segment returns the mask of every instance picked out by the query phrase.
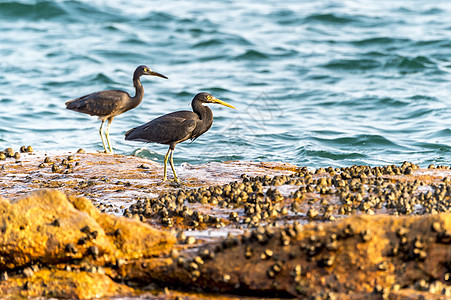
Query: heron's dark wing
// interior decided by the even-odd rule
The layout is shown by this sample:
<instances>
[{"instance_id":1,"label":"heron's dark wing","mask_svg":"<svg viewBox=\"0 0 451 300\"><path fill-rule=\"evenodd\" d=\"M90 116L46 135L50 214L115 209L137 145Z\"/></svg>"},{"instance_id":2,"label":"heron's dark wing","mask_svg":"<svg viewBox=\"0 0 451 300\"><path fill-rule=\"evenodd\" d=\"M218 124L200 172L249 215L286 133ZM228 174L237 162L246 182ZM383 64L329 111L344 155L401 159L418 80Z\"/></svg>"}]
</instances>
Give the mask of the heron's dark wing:
<instances>
[{"instance_id":1,"label":"heron's dark wing","mask_svg":"<svg viewBox=\"0 0 451 300\"><path fill-rule=\"evenodd\" d=\"M196 124L199 119L196 113L188 111L179 111L159 117L145 124L127 131L125 135L125 140L131 140L147 142L153 142L163 144L168 144L181 142L191 137L193 132L196 127Z\"/></svg>"},{"instance_id":2,"label":"heron's dark wing","mask_svg":"<svg viewBox=\"0 0 451 300\"><path fill-rule=\"evenodd\" d=\"M121 110L125 103L127 99L131 99L128 93L123 91L117 90L108 90L106 91L95 92L76 99L70 100L66 102L66 109L72 110L83 113L99 116L107 116L112 114Z\"/></svg>"}]
</instances>

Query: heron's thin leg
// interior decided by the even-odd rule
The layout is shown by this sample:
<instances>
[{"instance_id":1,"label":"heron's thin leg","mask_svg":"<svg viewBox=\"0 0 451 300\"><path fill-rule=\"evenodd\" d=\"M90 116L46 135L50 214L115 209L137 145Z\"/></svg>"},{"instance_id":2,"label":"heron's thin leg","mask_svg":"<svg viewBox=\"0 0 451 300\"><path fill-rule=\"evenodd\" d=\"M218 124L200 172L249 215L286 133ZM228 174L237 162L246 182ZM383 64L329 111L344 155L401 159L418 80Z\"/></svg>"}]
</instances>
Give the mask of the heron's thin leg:
<instances>
[{"instance_id":1,"label":"heron's thin leg","mask_svg":"<svg viewBox=\"0 0 451 300\"><path fill-rule=\"evenodd\" d=\"M176 182L180 182L178 178L177 177L174 166L173 161L173 154L174 150L171 150L170 157L170 164L173 172L174 178Z\"/></svg>"},{"instance_id":2,"label":"heron's thin leg","mask_svg":"<svg viewBox=\"0 0 451 300\"><path fill-rule=\"evenodd\" d=\"M99 132L99 133L101 137L104 149L107 154L108 152L108 151L106 147L105 140L103 134L103 126L105 121L103 119L100 127Z\"/></svg>"},{"instance_id":3,"label":"heron's thin leg","mask_svg":"<svg viewBox=\"0 0 451 300\"><path fill-rule=\"evenodd\" d=\"M109 129L112 122L113 118L109 118L108 121L107 127L105 133L106 138L108 145L109 149L109 153L113 154L113 150L110 143L109 138Z\"/></svg>"},{"instance_id":4,"label":"heron's thin leg","mask_svg":"<svg viewBox=\"0 0 451 300\"><path fill-rule=\"evenodd\" d=\"M167 163L171 149L169 148L167 153L164 158L164 176L163 181L166 181L167 179Z\"/></svg>"}]
</instances>

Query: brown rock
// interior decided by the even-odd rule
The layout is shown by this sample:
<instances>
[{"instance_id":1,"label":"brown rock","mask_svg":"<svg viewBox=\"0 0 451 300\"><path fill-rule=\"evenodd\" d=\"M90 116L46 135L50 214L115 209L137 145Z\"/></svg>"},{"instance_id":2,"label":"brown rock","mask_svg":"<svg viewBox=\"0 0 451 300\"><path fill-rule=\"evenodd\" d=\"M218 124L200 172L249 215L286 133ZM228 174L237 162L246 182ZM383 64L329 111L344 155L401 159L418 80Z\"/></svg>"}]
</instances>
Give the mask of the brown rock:
<instances>
[{"instance_id":1,"label":"brown rock","mask_svg":"<svg viewBox=\"0 0 451 300\"><path fill-rule=\"evenodd\" d=\"M80 197L68 197L60 191L40 190L25 198L18 200L13 204L4 199L0 199L0 271L25 266L34 261L39 261L44 264L53 264L79 258L95 259L92 254L92 247L96 247L97 258L99 263L119 259L132 259L150 257L157 254L168 253L175 242L175 237L167 233L153 228L143 223L122 217L113 216L100 213L87 199ZM96 235L89 235L79 230L88 225L92 233L97 231ZM76 246L76 251L67 252L66 246L71 243ZM78 245L79 239L86 239L86 244ZM53 226L55 218L59 220L59 226ZM120 235L111 234L119 229Z\"/></svg>"},{"instance_id":2,"label":"brown rock","mask_svg":"<svg viewBox=\"0 0 451 300\"><path fill-rule=\"evenodd\" d=\"M243 237L239 245L219 251L212 260L207 261L199 267L200 276L193 277L190 269L181 267L175 262L146 269L135 265L135 274L141 276L147 278L173 284L210 291L226 293L240 291L245 294L257 293L272 296L300 296L315 295L319 291L350 295L387 294L395 285L413 288L416 282L422 279L428 282L443 281L451 255L451 247L436 240L431 225L435 222L440 222L444 230L451 230L451 213L416 217L370 216L353 216L338 222L326 224L308 224L293 237L289 246L285 246L280 243L280 236L284 228L278 228L275 235L265 245L261 245L256 239ZM396 235L400 228L406 228L407 246L394 256L389 255L394 244L399 244L400 238ZM413 250L419 239L426 241L422 249L425 253L425 258L415 256ZM337 247L329 251L325 246L333 234L337 237ZM260 255L269 249L274 253L270 259L262 260ZM363 242L360 233L365 231L370 232L371 238ZM245 257L246 247L251 247L256 255ZM303 274L294 276L297 266L301 266ZM349 234L350 227L355 234ZM222 280L226 274L228 281Z\"/></svg>"},{"instance_id":3,"label":"brown rock","mask_svg":"<svg viewBox=\"0 0 451 300\"><path fill-rule=\"evenodd\" d=\"M126 218L102 214L86 198L68 197L60 191L41 190L13 203L0 198L0 272L23 269L22 273L5 276L0 283L0 296L47 297L82 298L103 297L130 293L133 289L115 282L110 278L118 275L109 267L117 261L128 261L147 258L157 255L165 255L169 253L176 240L174 236L166 232L155 229L146 224ZM38 261L44 265L43 269L27 267L32 263ZM71 263L78 270L72 273ZM66 270L55 269L55 265ZM58 226L54 226L57 219ZM85 242L80 244L80 239Z\"/></svg>"},{"instance_id":4,"label":"brown rock","mask_svg":"<svg viewBox=\"0 0 451 300\"><path fill-rule=\"evenodd\" d=\"M0 282L0 297L15 295L17 297L39 297L70 298L87 299L92 298L107 297L117 295L125 295L130 294L134 291L125 285L117 283L109 277L105 275L96 273L80 272L76 273L59 270L41 270L29 278L25 278L21 277L11 278L9 280Z\"/></svg>"}]
</instances>

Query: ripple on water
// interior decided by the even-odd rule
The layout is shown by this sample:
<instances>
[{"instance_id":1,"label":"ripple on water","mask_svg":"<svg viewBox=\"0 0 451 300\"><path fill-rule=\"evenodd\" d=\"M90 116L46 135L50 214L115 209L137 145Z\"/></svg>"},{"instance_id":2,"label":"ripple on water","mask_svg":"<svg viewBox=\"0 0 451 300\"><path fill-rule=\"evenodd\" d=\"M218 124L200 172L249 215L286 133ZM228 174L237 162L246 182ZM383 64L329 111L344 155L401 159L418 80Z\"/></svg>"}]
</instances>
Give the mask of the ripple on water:
<instances>
[{"instance_id":1,"label":"ripple on water","mask_svg":"<svg viewBox=\"0 0 451 300\"><path fill-rule=\"evenodd\" d=\"M397 149L401 148L400 145L392 141L385 137L380 135L363 134L360 134L350 137L329 138L323 137L314 137L310 139L317 142L323 145L333 148L338 147L336 148L366 147L371 147L389 149Z\"/></svg>"},{"instance_id":2,"label":"ripple on water","mask_svg":"<svg viewBox=\"0 0 451 300\"><path fill-rule=\"evenodd\" d=\"M315 13L317 14L312 14L305 18L304 21L306 23L314 23L333 24L348 24L353 23L358 21L358 18L355 16L341 14L327 13Z\"/></svg>"},{"instance_id":3,"label":"ripple on water","mask_svg":"<svg viewBox=\"0 0 451 300\"><path fill-rule=\"evenodd\" d=\"M268 55L264 53L257 50L249 49L251 50L247 50L243 53L234 57L233 59L236 60L247 60L245 61L253 60L251 61L256 60L267 59L268 57Z\"/></svg>"},{"instance_id":4,"label":"ripple on water","mask_svg":"<svg viewBox=\"0 0 451 300\"><path fill-rule=\"evenodd\" d=\"M404 73L419 72L423 71L427 69L433 69L437 68L435 62L428 58L424 56L407 57L403 56L397 56L390 59L385 63L384 68L392 68Z\"/></svg>"},{"instance_id":5,"label":"ripple on water","mask_svg":"<svg viewBox=\"0 0 451 300\"><path fill-rule=\"evenodd\" d=\"M396 45L398 47L402 45L406 45L412 41L410 39L400 38L387 37L383 36L385 37L372 37L359 40L351 41L350 44L360 47L373 47L380 48L381 46L384 47L392 45Z\"/></svg>"},{"instance_id":6,"label":"ripple on water","mask_svg":"<svg viewBox=\"0 0 451 300\"><path fill-rule=\"evenodd\" d=\"M329 69L333 70L350 71L354 71L363 73L367 70L378 68L383 65L379 61L368 59L334 59L329 62L323 65L323 67Z\"/></svg>"},{"instance_id":7,"label":"ripple on water","mask_svg":"<svg viewBox=\"0 0 451 300\"><path fill-rule=\"evenodd\" d=\"M369 0L355 1L292 1L281 6L267 0L246 2L233 0L194 6L189 1L161 2L153 6L137 0L117 1L96 1L0 0L0 30L2 37L0 48L0 147L31 144L38 150L85 148L100 151L102 147L98 132L99 122L93 117L65 110L64 101L98 90L117 88L133 93L131 75L135 67L143 63L168 76L170 80L142 80L145 89L144 102L138 107L116 119L111 129L110 138L118 153L129 154L144 146L143 156L161 163L168 146L153 144L146 145L124 141L123 134L126 130L167 112L190 109L190 100L198 91L206 91L236 106L238 110L229 110L211 106L215 116L213 128L192 144L184 143L178 146L175 158L179 166L181 162L200 163L230 159L251 160L280 160L317 167L326 163L344 166L357 163L389 164L410 160L423 164L434 160L450 163L449 144L451 112L449 102L451 64L449 56L451 42L449 38L451 7L444 2L393 1L387 6Z\"/></svg>"},{"instance_id":8,"label":"ripple on water","mask_svg":"<svg viewBox=\"0 0 451 300\"><path fill-rule=\"evenodd\" d=\"M341 161L345 161L350 160L356 163L352 164L358 164L363 162L369 157L366 155L361 153L349 151L336 151L318 150L311 147L303 146L298 148L296 152L298 156L302 157L304 156L310 158L315 158L317 157L323 159L328 159L325 161L323 161L322 167L330 165L330 161L335 161L334 164L335 165Z\"/></svg>"},{"instance_id":9,"label":"ripple on water","mask_svg":"<svg viewBox=\"0 0 451 300\"><path fill-rule=\"evenodd\" d=\"M26 3L15 1L9 1L5 2L0 2L0 16L5 19L24 18L33 21L40 20L44 20L51 19L66 15L66 11L63 9L59 3L52 1L37 1L33 3Z\"/></svg>"},{"instance_id":10,"label":"ripple on water","mask_svg":"<svg viewBox=\"0 0 451 300\"><path fill-rule=\"evenodd\" d=\"M155 12L151 12L147 15L139 19L140 23L144 24L167 24L168 22L177 21L177 17L176 17L172 14L167 12L157 11L153 11ZM178 21L183 22L186 20L182 19L184 20L180 20Z\"/></svg>"},{"instance_id":11,"label":"ripple on water","mask_svg":"<svg viewBox=\"0 0 451 300\"><path fill-rule=\"evenodd\" d=\"M81 81L88 82L94 82L99 85L103 85L116 84L116 83L113 79L113 78L102 72L99 73L82 77L81 80Z\"/></svg>"}]
</instances>

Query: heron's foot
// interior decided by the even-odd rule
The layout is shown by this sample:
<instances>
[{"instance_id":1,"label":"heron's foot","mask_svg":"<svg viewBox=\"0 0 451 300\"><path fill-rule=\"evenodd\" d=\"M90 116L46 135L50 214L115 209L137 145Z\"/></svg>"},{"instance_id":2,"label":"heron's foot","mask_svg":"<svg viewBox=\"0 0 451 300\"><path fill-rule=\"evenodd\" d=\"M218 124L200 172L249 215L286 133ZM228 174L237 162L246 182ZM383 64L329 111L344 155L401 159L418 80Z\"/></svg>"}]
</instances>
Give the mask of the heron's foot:
<instances>
[{"instance_id":1,"label":"heron's foot","mask_svg":"<svg viewBox=\"0 0 451 300\"><path fill-rule=\"evenodd\" d=\"M175 187L180 187L184 184L177 178L172 180L169 183L170 186Z\"/></svg>"},{"instance_id":2,"label":"heron's foot","mask_svg":"<svg viewBox=\"0 0 451 300\"><path fill-rule=\"evenodd\" d=\"M178 179L169 180L166 178L165 178L159 183L158 184L159 186L163 185L167 183L170 186L175 187L179 187L183 185L183 183Z\"/></svg>"}]
</instances>

